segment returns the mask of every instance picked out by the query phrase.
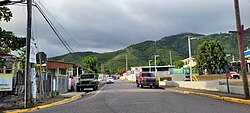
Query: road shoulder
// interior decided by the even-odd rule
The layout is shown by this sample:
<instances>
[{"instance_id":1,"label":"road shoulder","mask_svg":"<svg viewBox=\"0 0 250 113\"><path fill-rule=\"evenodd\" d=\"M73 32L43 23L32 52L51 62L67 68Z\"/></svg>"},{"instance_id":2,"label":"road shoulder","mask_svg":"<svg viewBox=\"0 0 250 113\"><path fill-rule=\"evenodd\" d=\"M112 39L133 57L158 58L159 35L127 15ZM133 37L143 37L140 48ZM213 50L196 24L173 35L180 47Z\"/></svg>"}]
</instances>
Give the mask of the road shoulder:
<instances>
[{"instance_id":1,"label":"road shoulder","mask_svg":"<svg viewBox=\"0 0 250 113\"><path fill-rule=\"evenodd\" d=\"M72 93L68 93L61 95L65 97L65 99L51 103L43 105L38 106L31 108L21 109L8 111L4 111L4 113L20 113L25 112L32 111L45 108L56 106L68 103L76 100L84 96L86 94L83 92L78 93L76 92L70 92Z\"/></svg>"},{"instance_id":2,"label":"road shoulder","mask_svg":"<svg viewBox=\"0 0 250 113\"><path fill-rule=\"evenodd\" d=\"M248 100L244 99L244 96L242 95L233 94L221 92L213 91L204 90L194 89L185 88L171 87L162 87L163 90L164 88L164 90L178 93L187 94L197 95L206 97L219 100L223 100L224 101L237 103L241 104L245 104L250 105L250 100Z\"/></svg>"}]
</instances>

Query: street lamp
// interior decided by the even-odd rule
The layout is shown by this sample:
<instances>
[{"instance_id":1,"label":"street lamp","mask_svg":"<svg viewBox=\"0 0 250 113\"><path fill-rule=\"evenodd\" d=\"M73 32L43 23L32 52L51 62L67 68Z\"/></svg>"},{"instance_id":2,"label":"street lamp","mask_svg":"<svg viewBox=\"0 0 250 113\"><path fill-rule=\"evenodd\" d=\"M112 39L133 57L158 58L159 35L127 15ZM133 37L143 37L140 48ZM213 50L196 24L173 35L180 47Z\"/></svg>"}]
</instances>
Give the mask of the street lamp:
<instances>
[{"instance_id":1,"label":"street lamp","mask_svg":"<svg viewBox=\"0 0 250 113\"><path fill-rule=\"evenodd\" d=\"M154 55L155 65L155 72L154 70L156 76L156 58L160 55Z\"/></svg>"},{"instance_id":2,"label":"street lamp","mask_svg":"<svg viewBox=\"0 0 250 113\"><path fill-rule=\"evenodd\" d=\"M189 60L190 74L190 80L192 83L192 62L191 49L191 40L195 39L197 38L193 37L192 38L189 36L188 35L188 39L189 53Z\"/></svg>"},{"instance_id":3,"label":"street lamp","mask_svg":"<svg viewBox=\"0 0 250 113\"><path fill-rule=\"evenodd\" d=\"M150 64L152 60L150 60L148 61L149 65L149 72L151 72L151 65Z\"/></svg>"}]
</instances>

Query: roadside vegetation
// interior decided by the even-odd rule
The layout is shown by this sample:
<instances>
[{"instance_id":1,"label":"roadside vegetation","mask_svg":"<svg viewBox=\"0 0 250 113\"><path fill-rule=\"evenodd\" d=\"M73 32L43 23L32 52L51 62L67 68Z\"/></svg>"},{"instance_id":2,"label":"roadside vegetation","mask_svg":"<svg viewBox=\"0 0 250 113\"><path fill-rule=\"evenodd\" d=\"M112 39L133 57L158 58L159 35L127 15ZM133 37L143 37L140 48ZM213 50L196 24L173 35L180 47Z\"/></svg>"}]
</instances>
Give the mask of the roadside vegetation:
<instances>
[{"instance_id":1,"label":"roadside vegetation","mask_svg":"<svg viewBox=\"0 0 250 113\"><path fill-rule=\"evenodd\" d=\"M236 81L234 82L230 82L229 85L234 86L243 86L243 82L241 81ZM250 85L250 82L248 80L248 85Z\"/></svg>"},{"instance_id":2,"label":"roadside vegetation","mask_svg":"<svg viewBox=\"0 0 250 113\"><path fill-rule=\"evenodd\" d=\"M207 75L200 75L196 76L199 81L208 81L213 80L226 79L226 74L211 74Z\"/></svg>"},{"instance_id":3,"label":"roadside vegetation","mask_svg":"<svg viewBox=\"0 0 250 113\"><path fill-rule=\"evenodd\" d=\"M7 31L3 29L0 26L0 53L3 53L8 54L12 52L10 51L23 51L25 46L26 39L22 37L19 37L15 36L15 34L11 31ZM0 8L0 21L2 21L9 22L11 19L13 15L12 14L12 13L9 8L2 6ZM0 67L3 67L5 64L5 59L0 59ZM23 59L25 58L21 58ZM22 61L24 60L20 60ZM20 62L22 63L24 62Z\"/></svg>"},{"instance_id":4,"label":"roadside vegetation","mask_svg":"<svg viewBox=\"0 0 250 113\"><path fill-rule=\"evenodd\" d=\"M201 75L197 76L198 80L201 81L208 81L215 80L226 79L226 74L210 74L208 75ZM229 85L236 86L243 86L243 82L242 79L238 80L237 78L238 81L233 81L233 79L229 79ZM250 74L248 74L248 83L250 86Z\"/></svg>"},{"instance_id":5,"label":"roadside vegetation","mask_svg":"<svg viewBox=\"0 0 250 113\"><path fill-rule=\"evenodd\" d=\"M227 64L227 60L226 62L224 48L219 41L210 40L209 42L205 41L200 45L198 46L198 50L196 51L194 56L197 63L197 65L195 66L198 71L199 75L204 73L205 70L205 73L214 74L219 70L224 69L224 71Z\"/></svg>"}]
</instances>

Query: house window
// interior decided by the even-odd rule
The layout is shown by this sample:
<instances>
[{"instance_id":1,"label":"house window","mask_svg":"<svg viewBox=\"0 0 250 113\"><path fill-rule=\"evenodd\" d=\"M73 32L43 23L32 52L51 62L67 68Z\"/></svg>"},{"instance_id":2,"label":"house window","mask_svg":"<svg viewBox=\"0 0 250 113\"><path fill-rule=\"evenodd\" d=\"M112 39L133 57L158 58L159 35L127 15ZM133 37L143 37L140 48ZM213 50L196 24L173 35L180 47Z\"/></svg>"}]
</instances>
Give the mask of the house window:
<instances>
[{"instance_id":1,"label":"house window","mask_svg":"<svg viewBox=\"0 0 250 113\"><path fill-rule=\"evenodd\" d=\"M66 75L66 69L60 69L60 74L62 75Z\"/></svg>"}]
</instances>

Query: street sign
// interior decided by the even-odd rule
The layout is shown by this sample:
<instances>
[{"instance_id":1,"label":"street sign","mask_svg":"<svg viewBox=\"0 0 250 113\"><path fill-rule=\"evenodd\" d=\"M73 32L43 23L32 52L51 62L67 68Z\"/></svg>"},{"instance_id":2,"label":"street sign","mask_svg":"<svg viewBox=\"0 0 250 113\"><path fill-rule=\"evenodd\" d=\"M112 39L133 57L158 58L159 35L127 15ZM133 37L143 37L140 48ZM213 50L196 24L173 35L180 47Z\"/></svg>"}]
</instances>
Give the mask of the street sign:
<instances>
[{"instance_id":1,"label":"street sign","mask_svg":"<svg viewBox=\"0 0 250 113\"><path fill-rule=\"evenodd\" d=\"M43 80L47 81L46 80L48 79L47 74L46 72L42 72L43 78Z\"/></svg>"},{"instance_id":2,"label":"street sign","mask_svg":"<svg viewBox=\"0 0 250 113\"><path fill-rule=\"evenodd\" d=\"M12 84L13 78L12 74L6 74L0 73L0 92L3 91L12 91Z\"/></svg>"},{"instance_id":3,"label":"street sign","mask_svg":"<svg viewBox=\"0 0 250 113\"><path fill-rule=\"evenodd\" d=\"M250 56L250 50L246 50L245 52L244 50L244 54L245 58L249 58Z\"/></svg>"},{"instance_id":4,"label":"street sign","mask_svg":"<svg viewBox=\"0 0 250 113\"><path fill-rule=\"evenodd\" d=\"M31 38L30 45L30 57L29 62L32 63L36 63L36 57L37 49L36 45L35 40L32 40Z\"/></svg>"},{"instance_id":5,"label":"street sign","mask_svg":"<svg viewBox=\"0 0 250 113\"><path fill-rule=\"evenodd\" d=\"M47 60L47 55L43 52L38 52L36 55L36 60L37 64L46 64Z\"/></svg>"}]
</instances>

